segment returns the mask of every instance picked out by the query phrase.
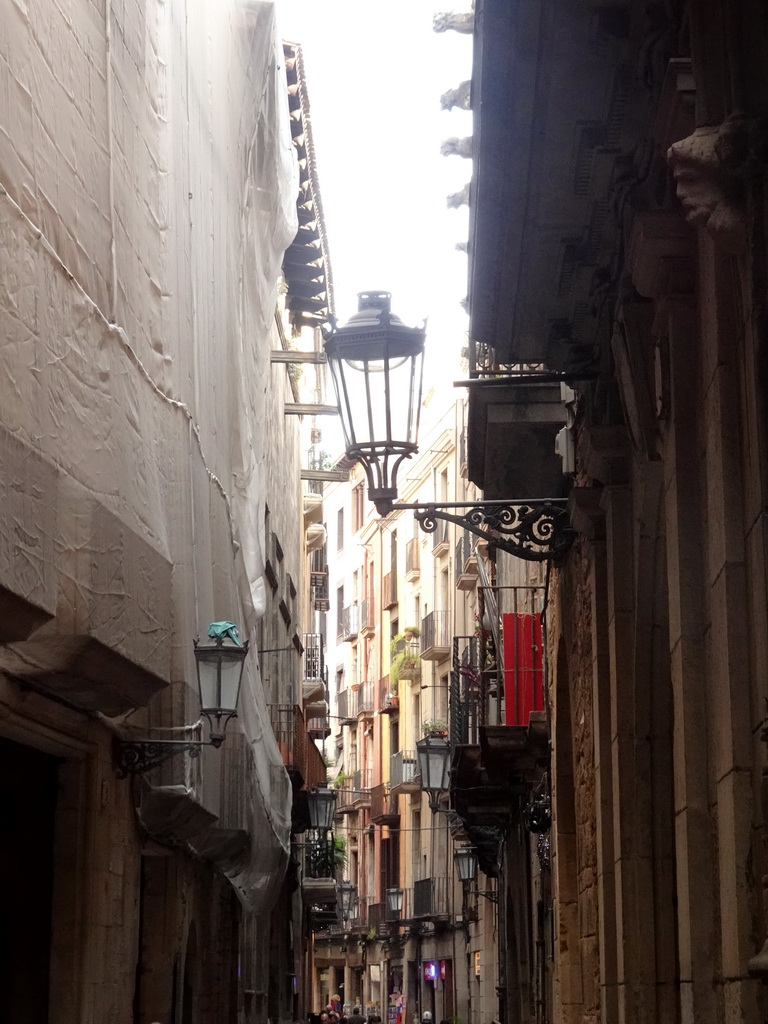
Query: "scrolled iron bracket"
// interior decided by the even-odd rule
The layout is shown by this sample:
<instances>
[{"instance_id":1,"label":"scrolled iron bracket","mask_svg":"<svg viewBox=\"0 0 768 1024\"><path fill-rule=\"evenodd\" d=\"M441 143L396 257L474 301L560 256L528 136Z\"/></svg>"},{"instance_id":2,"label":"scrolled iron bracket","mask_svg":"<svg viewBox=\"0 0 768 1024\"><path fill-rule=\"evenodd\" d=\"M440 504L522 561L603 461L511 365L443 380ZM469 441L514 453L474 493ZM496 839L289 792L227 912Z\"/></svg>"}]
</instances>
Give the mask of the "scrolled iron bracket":
<instances>
[{"instance_id":1,"label":"scrolled iron bracket","mask_svg":"<svg viewBox=\"0 0 768 1024\"><path fill-rule=\"evenodd\" d=\"M131 775L142 775L177 755L187 752L193 758L199 757L202 746L210 745L201 740L177 740L139 741L115 740L114 747L115 764L117 777L123 779Z\"/></svg>"},{"instance_id":2,"label":"scrolled iron bracket","mask_svg":"<svg viewBox=\"0 0 768 1024\"><path fill-rule=\"evenodd\" d=\"M421 529L429 534L435 532L439 521L450 522L472 533L500 550L528 561L558 560L567 552L575 535L570 523L565 502L554 498L538 501L481 501L473 503L423 504L394 504L391 510L411 509Z\"/></svg>"}]
</instances>

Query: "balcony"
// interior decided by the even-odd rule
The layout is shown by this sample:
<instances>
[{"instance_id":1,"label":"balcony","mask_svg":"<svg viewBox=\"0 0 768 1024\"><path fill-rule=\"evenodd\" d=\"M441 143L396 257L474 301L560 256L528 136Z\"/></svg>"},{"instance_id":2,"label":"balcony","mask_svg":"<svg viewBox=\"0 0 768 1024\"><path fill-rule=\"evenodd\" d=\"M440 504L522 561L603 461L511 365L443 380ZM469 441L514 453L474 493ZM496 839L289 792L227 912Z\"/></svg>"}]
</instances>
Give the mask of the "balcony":
<instances>
[{"instance_id":1,"label":"balcony","mask_svg":"<svg viewBox=\"0 0 768 1024\"><path fill-rule=\"evenodd\" d=\"M420 788L418 769L418 762L416 752L412 750L402 750L390 755L390 784L392 793L397 795L418 792Z\"/></svg>"},{"instance_id":2,"label":"balcony","mask_svg":"<svg viewBox=\"0 0 768 1024\"><path fill-rule=\"evenodd\" d=\"M413 917L430 919L434 920L450 918L451 912L450 908L452 889L452 881L444 877L429 878L414 882L413 891Z\"/></svg>"},{"instance_id":3,"label":"balcony","mask_svg":"<svg viewBox=\"0 0 768 1024\"><path fill-rule=\"evenodd\" d=\"M407 639L403 638L392 644L390 670L390 679L395 681L404 680L411 682L421 680L421 658L420 645L417 638Z\"/></svg>"},{"instance_id":4,"label":"balcony","mask_svg":"<svg viewBox=\"0 0 768 1024\"><path fill-rule=\"evenodd\" d=\"M369 912L371 907L370 897L366 896L358 896L357 898L353 915L350 919L350 930L357 932L367 932L371 925L369 924L370 916Z\"/></svg>"},{"instance_id":5,"label":"balcony","mask_svg":"<svg viewBox=\"0 0 768 1024\"><path fill-rule=\"evenodd\" d=\"M442 555L448 552L449 548L449 523L442 520L438 520L436 529L432 535L433 540L432 551L434 556Z\"/></svg>"},{"instance_id":6,"label":"balcony","mask_svg":"<svg viewBox=\"0 0 768 1024\"><path fill-rule=\"evenodd\" d=\"M474 549L477 538L468 531L464 531L463 535L456 545L455 556L456 589L468 591L476 588L478 580L477 558Z\"/></svg>"},{"instance_id":7,"label":"balcony","mask_svg":"<svg viewBox=\"0 0 768 1024\"><path fill-rule=\"evenodd\" d=\"M371 788L370 816L372 824L385 825L393 827L399 825L400 817L397 796L391 792L388 784L382 784Z\"/></svg>"},{"instance_id":8,"label":"balcony","mask_svg":"<svg viewBox=\"0 0 768 1024\"><path fill-rule=\"evenodd\" d=\"M384 676L379 680L378 689L378 710L384 714L393 714L399 712L399 697L396 691L397 687L396 681L393 685L389 674Z\"/></svg>"},{"instance_id":9,"label":"balcony","mask_svg":"<svg viewBox=\"0 0 768 1024\"><path fill-rule=\"evenodd\" d=\"M269 705L270 720L274 735L284 763L297 789L303 786L308 789L326 783L326 770L322 755L311 738L309 732L309 722L305 720L301 707L294 705Z\"/></svg>"},{"instance_id":10,"label":"balcony","mask_svg":"<svg viewBox=\"0 0 768 1024\"><path fill-rule=\"evenodd\" d=\"M352 692L352 697L349 710L356 716L372 715L375 711L374 690L374 684L371 680L362 684L362 685Z\"/></svg>"},{"instance_id":11,"label":"balcony","mask_svg":"<svg viewBox=\"0 0 768 1024\"><path fill-rule=\"evenodd\" d=\"M361 636L368 637L374 636L375 628L375 616L374 612L375 606L372 601L367 600L360 603L360 614L359 631Z\"/></svg>"},{"instance_id":12,"label":"balcony","mask_svg":"<svg viewBox=\"0 0 768 1024\"><path fill-rule=\"evenodd\" d=\"M359 604L355 603L342 609L339 634L339 639L343 642L348 642L356 639L359 631L360 615L360 609Z\"/></svg>"},{"instance_id":13,"label":"balcony","mask_svg":"<svg viewBox=\"0 0 768 1024\"><path fill-rule=\"evenodd\" d=\"M372 769L359 769L354 772L352 781L353 785L353 807L357 809L370 806L371 799Z\"/></svg>"},{"instance_id":14,"label":"balcony","mask_svg":"<svg viewBox=\"0 0 768 1024\"><path fill-rule=\"evenodd\" d=\"M422 660L439 661L447 657L450 651L449 613L445 611L436 611L430 613L422 619L421 634L421 656Z\"/></svg>"},{"instance_id":15,"label":"balcony","mask_svg":"<svg viewBox=\"0 0 768 1024\"><path fill-rule=\"evenodd\" d=\"M336 780L333 784L333 788L336 793L336 801L335 812L337 816L352 812L354 803L353 796L353 786L351 778L344 778L343 781Z\"/></svg>"},{"instance_id":16,"label":"balcony","mask_svg":"<svg viewBox=\"0 0 768 1024\"><path fill-rule=\"evenodd\" d=\"M406 562L405 577L407 581L411 582L417 580L420 575L420 546L421 542L420 538L412 538L406 545L406 552L405 550Z\"/></svg>"},{"instance_id":17,"label":"balcony","mask_svg":"<svg viewBox=\"0 0 768 1024\"><path fill-rule=\"evenodd\" d=\"M393 573L388 573L383 577L382 584L382 604L385 609L390 609L398 604L397 582L397 576Z\"/></svg>"},{"instance_id":18,"label":"balcony","mask_svg":"<svg viewBox=\"0 0 768 1024\"><path fill-rule=\"evenodd\" d=\"M452 683L450 703L450 739L456 745L479 743L479 726L487 722L491 705L494 701L498 685L498 673L495 666L491 669L484 668L491 659L488 642L480 633L470 636L458 636L454 638L454 657L459 663L458 684Z\"/></svg>"},{"instance_id":19,"label":"balcony","mask_svg":"<svg viewBox=\"0 0 768 1024\"><path fill-rule=\"evenodd\" d=\"M356 715L352 709L352 705L356 698L355 692L344 689L338 692L337 699L337 714L342 726L350 726L356 724Z\"/></svg>"},{"instance_id":20,"label":"balcony","mask_svg":"<svg viewBox=\"0 0 768 1024\"><path fill-rule=\"evenodd\" d=\"M368 908L368 917L369 929L374 929L375 933L378 937L384 937L389 934L389 930L386 920L386 916L387 912L385 903L371 903Z\"/></svg>"},{"instance_id":21,"label":"balcony","mask_svg":"<svg viewBox=\"0 0 768 1024\"><path fill-rule=\"evenodd\" d=\"M325 692L325 675L323 638L322 634L309 633L303 635L302 674L302 684L303 698L305 705L314 701L323 699Z\"/></svg>"}]
</instances>

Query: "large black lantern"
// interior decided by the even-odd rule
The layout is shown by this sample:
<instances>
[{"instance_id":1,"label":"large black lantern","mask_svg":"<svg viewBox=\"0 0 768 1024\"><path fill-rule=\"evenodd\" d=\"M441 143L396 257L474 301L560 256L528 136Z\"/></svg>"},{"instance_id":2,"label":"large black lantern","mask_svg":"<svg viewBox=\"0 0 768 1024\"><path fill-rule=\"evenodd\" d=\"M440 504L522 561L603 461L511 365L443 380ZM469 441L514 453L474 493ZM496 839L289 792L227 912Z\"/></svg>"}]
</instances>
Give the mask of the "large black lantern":
<instances>
[{"instance_id":1,"label":"large black lantern","mask_svg":"<svg viewBox=\"0 0 768 1024\"><path fill-rule=\"evenodd\" d=\"M397 473L401 462L416 452L421 400L425 331L424 327L410 328L391 312L391 294L384 291L359 292L358 312L343 326L333 328L325 334L325 350L338 402L347 455L363 464L368 479L369 496L381 514L385 515L397 496Z\"/></svg>"},{"instance_id":2,"label":"large black lantern","mask_svg":"<svg viewBox=\"0 0 768 1024\"><path fill-rule=\"evenodd\" d=\"M429 805L433 812L437 811L441 794L449 789L451 751L449 741L443 738L431 736L422 739L416 742L417 753L421 778L421 789L429 795Z\"/></svg>"},{"instance_id":3,"label":"large black lantern","mask_svg":"<svg viewBox=\"0 0 768 1024\"><path fill-rule=\"evenodd\" d=\"M328 787L316 787L307 793L308 808L311 827L322 831L332 830L334 818L337 793Z\"/></svg>"},{"instance_id":4,"label":"large black lantern","mask_svg":"<svg viewBox=\"0 0 768 1024\"><path fill-rule=\"evenodd\" d=\"M471 845L463 845L456 849L454 853L454 860L457 873L459 880L463 883L470 883L475 880L478 868L478 857L475 848Z\"/></svg>"},{"instance_id":5,"label":"large black lantern","mask_svg":"<svg viewBox=\"0 0 768 1024\"><path fill-rule=\"evenodd\" d=\"M195 639L194 646L201 713L210 723L210 743L217 748L223 743L227 723L231 718L236 717L245 658L248 652L248 642L241 643L233 623L213 623L209 630L212 643L201 643Z\"/></svg>"}]
</instances>

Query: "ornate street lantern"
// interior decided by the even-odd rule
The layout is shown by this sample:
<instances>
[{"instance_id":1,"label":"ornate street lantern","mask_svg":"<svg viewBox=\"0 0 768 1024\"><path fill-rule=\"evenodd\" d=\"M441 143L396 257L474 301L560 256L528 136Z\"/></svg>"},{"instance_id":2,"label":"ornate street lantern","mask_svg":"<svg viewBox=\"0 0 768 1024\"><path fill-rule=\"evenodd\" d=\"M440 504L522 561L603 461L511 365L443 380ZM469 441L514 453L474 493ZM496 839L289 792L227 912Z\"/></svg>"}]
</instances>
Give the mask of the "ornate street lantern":
<instances>
[{"instance_id":1,"label":"ornate street lantern","mask_svg":"<svg viewBox=\"0 0 768 1024\"><path fill-rule=\"evenodd\" d=\"M416 452L421 399L425 327L409 328L391 312L391 293L383 291L359 292L358 310L345 325L333 328L325 334L325 350L338 402L347 455L363 464L368 479L369 496L381 514L385 515L397 496L397 473L401 462Z\"/></svg>"},{"instance_id":2,"label":"ornate street lantern","mask_svg":"<svg viewBox=\"0 0 768 1024\"><path fill-rule=\"evenodd\" d=\"M431 736L418 740L416 744L421 780L421 789L429 795L429 805L434 814L438 809L440 795L449 789L451 750L449 741L444 738Z\"/></svg>"},{"instance_id":3,"label":"ornate street lantern","mask_svg":"<svg viewBox=\"0 0 768 1024\"><path fill-rule=\"evenodd\" d=\"M392 917L398 917L402 914L403 898L403 888L391 888L386 890L387 909Z\"/></svg>"},{"instance_id":4,"label":"ornate street lantern","mask_svg":"<svg viewBox=\"0 0 768 1024\"><path fill-rule=\"evenodd\" d=\"M230 719L236 717L245 659L248 653L248 642L241 642L234 622L220 621L209 625L208 633L211 643L200 643L198 639L193 640L201 715L207 719L210 727L209 739L167 739L115 740L115 758L117 775L122 779L130 775L143 774L175 756L186 752L192 757L198 757L203 746L208 745L218 748L224 743L226 729Z\"/></svg>"},{"instance_id":5,"label":"ornate street lantern","mask_svg":"<svg viewBox=\"0 0 768 1024\"><path fill-rule=\"evenodd\" d=\"M333 825L337 795L335 791L327 787L316 787L307 793L309 815L311 827L322 831L328 831L332 829Z\"/></svg>"},{"instance_id":6,"label":"ornate street lantern","mask_svg":"<svg viewBox=\"0 0 768 1024\"><path fill-rule=\"evenodd\" d=\"M352 915L356 898L356 893L355 886L348 880L344 880L338 884L338 899L342 920L348 920Z\"/></svg>"},{"instance_id":7,"label":"ornate street lantern","mask_svg":"<svg viewBox=\"0 0 768 1024\"><path fill-rule=\"evenodd\" d=\"M464 845L454 850L454 860L457 873L459 880L463 883L470 883L474 881L476 877L478 868L478 857L475 848L471 845Z\"/></svg>"},{"instance_id":8,"label":"ornate street lantern","mask_svg":"<svg viewBox=\"0 0 768 1024\"><path fill-rule=\"evenodd\" d=\"M201 643L195 639L194 644L201 714L208 719L210 726L210 743L215 747L221 746L229 719L236 717L245 658L248 652L248 643L241 642L234 624L225 622L211 624L208 634L214 643Z\"/></svg>"},{"instance_id":9,"label":"ornate street lantern","mask_svg":"<svg viewBox=\"0 0 768 1024\"><path fill-rule=\"evenodd\" d=\"M426 533L435 533L439 520L455 524L509 553L534 562L562 556L573 539L565 501L556 497L537 500L518 500L434 503L396 503L398 470L402 462L417 452L425 338L425 327L410 328L390 312L391 294L384 291L359 292L359 310L341 327L334 325L324 333L325 352L335 389L348 458L362 463L368 480L369 496L381 516L396 510L413 510L415 520Z\"/></svg>"}]
</instances>

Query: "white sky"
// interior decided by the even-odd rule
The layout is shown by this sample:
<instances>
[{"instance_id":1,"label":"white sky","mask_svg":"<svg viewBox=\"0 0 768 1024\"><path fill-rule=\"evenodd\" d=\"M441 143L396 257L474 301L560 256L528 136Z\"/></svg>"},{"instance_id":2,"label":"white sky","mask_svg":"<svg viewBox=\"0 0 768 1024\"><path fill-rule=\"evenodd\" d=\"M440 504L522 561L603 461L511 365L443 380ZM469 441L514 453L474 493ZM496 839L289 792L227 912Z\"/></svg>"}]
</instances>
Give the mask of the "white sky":
<instances>
[{"instance_id":1,"label":"white sky","mask_svg":"<svg viewBox=\"0 0 768 1024\"><path fill-rule=\"evenodd\" d=\"M368 289L386 289L393 293L392 310L411 326L428 317L427 350L424 390L448 388L458 374L458 353L466 341L467 319L460 305L467 292L467 258L454 245L468 237L468 209L448 210L445 196L461 189L471 178L471 160L440 156L440 144L446 137L471 135L471 113L440 110L440 95L471 76L471 35L432 32L432 17L437 11L469 8L433 0L388 0L380 5L369 0L278 0L282 38L302 44L311 109L317 167L333 271L337 314L342 323L357 307L356 292Z\"/></svg>"}]
</instances>

